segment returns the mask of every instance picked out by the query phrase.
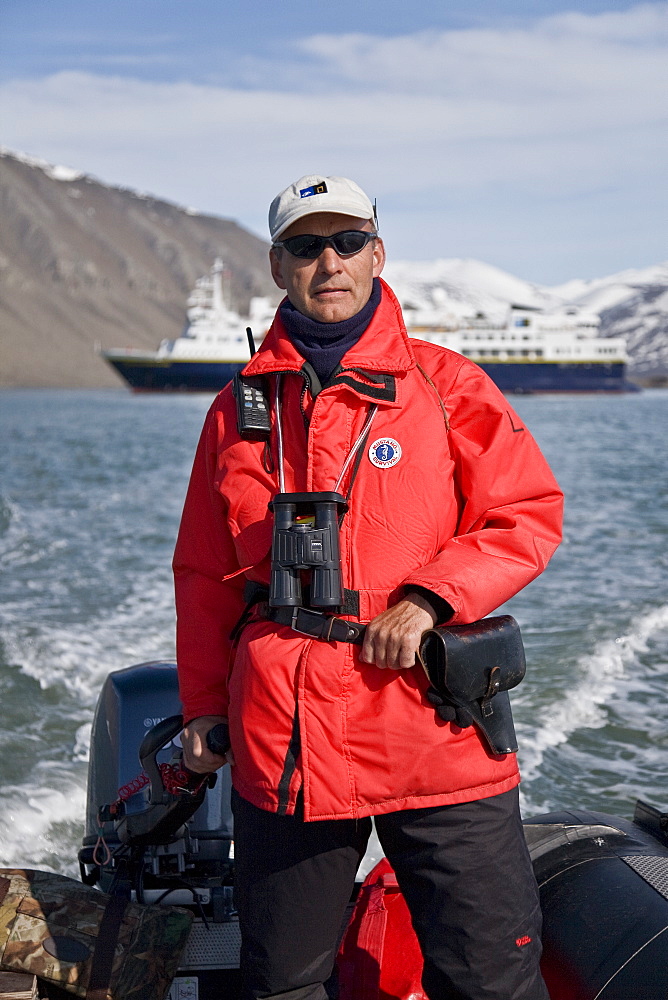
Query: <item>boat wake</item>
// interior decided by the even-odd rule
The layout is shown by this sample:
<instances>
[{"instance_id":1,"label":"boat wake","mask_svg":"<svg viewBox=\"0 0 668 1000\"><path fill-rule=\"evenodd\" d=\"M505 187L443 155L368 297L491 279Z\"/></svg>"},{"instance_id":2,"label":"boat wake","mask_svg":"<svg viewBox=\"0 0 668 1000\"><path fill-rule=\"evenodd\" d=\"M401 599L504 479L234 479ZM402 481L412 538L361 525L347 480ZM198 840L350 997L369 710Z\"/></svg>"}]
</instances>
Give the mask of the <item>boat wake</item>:
<instances>
[{"instance_id":1,"label":"boat wake","mask_svg":"<svg viewBox=\"0 0 668 1000\"><path fill-rule=\"evenodd\" d=\"M85 773L81 772L78 782L66 767L57 768L47 763L36 767L30 782L20 786L12 785L0 787L0 866L12 868L31 868L68 874L73 876L78 874L76 855L82 834L86 802ZM66 846L71 848L69 855L63 850Z\"/></svg>"},{"instance_id":2,"label":"boat wake","mask_svg":"<svg viewBox=\"0 0 668 1000\"><path fill-rule=\"evenodd\" d=\"M576 663L573 683L539 711L535 721L519 721L517 725L520 748L519 758L523 780L523 810L536 805L531 785L544 774L546 757L556 747L566 743L581 730L601 728L610 725L643 731L651 743L664 738L668 720L663 689L666 679L666 662L657 648L663 637L668 641L668 603L642 615L625 634L600 641L589 654L582 656ZM650 701L663 708L664 719L657 717L656 712L648 712L647 706ZM537 806L542 811L555 805L544 800ZM525 704L519 696L516 701L521 713ZM654 686L658 697L655 701L652 697ZM646 750L651 757L651 746Z\"/></svg>"},{"instance_id":3,"label":"boat wake","mask_svg":"<svg viewBox=\"0 0 668 1000\"><path fill-rule=\"evenodd\" d=\"M125 599L112 611L70 626L52 625L43 621L37 629L20 621L6 624L3 640L10 662L17 663L24 674L36 680L43 690L61 686L83 706L94 706L102 682L109 672L145 660L174 658L174 621L173 598L170 577L157 581L153 573L145 573L136 577Z\"/></svg>"}]
</instances>

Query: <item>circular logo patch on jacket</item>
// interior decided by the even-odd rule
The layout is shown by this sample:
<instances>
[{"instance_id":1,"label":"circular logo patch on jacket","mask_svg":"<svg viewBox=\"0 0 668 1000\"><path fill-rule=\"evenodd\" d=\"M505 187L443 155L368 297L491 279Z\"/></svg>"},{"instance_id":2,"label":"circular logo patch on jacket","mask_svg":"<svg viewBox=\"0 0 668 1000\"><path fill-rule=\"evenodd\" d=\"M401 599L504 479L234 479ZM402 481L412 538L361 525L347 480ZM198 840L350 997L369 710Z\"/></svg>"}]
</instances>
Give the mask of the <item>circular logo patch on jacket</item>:
<instances>
[{"instance_id":1,"label":"circular logo patch on jacket","mask_svg":"<svg viewBox=\"0 0 668 1000\"><path fill-rule=\"evenodd\" d=\"M402 455L402 450L400 444L394 439L387 437L375 440L371 445L368 452L369 459L374 466L378 468L385 469L391 468L398 463Z\"/></svg>"}]
</instances>

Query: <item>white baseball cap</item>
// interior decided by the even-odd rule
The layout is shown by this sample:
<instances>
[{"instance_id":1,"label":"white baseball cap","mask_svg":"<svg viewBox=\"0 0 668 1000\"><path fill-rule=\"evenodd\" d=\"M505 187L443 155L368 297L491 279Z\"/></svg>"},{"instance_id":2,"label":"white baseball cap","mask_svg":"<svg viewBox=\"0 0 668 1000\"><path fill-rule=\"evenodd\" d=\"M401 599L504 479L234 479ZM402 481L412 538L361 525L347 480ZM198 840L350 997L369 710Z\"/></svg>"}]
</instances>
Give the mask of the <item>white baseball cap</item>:
<instances>
[{"instance_id":1,"label":"white baseball cap","mask_svg":"<svg viewBox=\"0 0 668 1000\"><path fill-rule=\"evenodd\" d=\"M272 202L269 211L269 227L272 241L277 240L286 229L299 218L315 213L328 212L352 216L371 220L375 220L375 209L367 195L356 183L349 179L335 176L305 175L277 195Z\"/></svg>"}]
</instances>

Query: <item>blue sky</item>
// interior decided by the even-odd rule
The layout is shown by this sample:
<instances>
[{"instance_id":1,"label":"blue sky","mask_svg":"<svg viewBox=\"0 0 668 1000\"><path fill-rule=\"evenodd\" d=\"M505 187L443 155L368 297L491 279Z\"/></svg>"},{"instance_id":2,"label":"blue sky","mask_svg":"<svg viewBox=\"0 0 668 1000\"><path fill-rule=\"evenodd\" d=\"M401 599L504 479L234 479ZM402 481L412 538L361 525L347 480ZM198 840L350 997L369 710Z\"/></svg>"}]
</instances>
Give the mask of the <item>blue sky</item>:
<instances>
[{"instance_id":1,"label":"blue sky","mask_svg":"<svg viewBox=\"0 0 668 1000\"><path fill-rule=\"evenodd\" d=\"M202 211L231 217L266 238L266 208L274 193L305 172L352 175L377 200L381 229L392 258L475 257L545 285L649 265L665 259L668 89L668 4L660 2L500 0L496 3L344 0L327 5L309 0L112 0L0 0L0 140L6 147L89 172L107 182L148 191Z\"/></svg>"}]
</instances>

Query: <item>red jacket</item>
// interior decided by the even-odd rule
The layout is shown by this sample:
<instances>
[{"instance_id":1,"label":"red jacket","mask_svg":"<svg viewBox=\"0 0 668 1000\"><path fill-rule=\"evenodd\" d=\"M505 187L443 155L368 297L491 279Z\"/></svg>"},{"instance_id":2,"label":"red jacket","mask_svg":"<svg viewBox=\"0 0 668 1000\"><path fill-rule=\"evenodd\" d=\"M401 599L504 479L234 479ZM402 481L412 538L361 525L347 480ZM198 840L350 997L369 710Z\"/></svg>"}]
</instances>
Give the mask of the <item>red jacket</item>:
<instances>
[{"instance_id":1,"label":"red jacket","mask_svg":"<svg viewBox=\"0 0 668 1000\"><path fill-rule=\"evenodd\" d=\"M474 727L463 730L438 718L424 694L427 684L420 667L397 672L359 661L359 646L313 640L270 622L256 621L245 627L235 650L229 636L243 609L243 585L248 578L268 585L272 528L268 503L277 491L275 426L271 444L274 472L263 443L241 440L237 432L235 402L229 385L218 395L207 417L196 456L175 554L179 679L186 720L209 714L229 715L234 758L233 781L240 794L260 808L291 813L301 786L306 820L357 817L402 809L467 801L504 792L520 781L514 755L491 756ZM475 364L444 348L407 338L398 302L385 284L382 301L365 333L343 358L343 372L313 400L300 372L303 362L277 316L262 346L244 372L251 374L284 372L282 394L286 492L333 490L349 450L359 435L372 403L379 405L354 483L340 538L344 587L359 591L361 621L369 621L417 584L439 595L455 609L454 622L471 622L487 615L538 576L560 540L562 494L534 440L494 384ZM372 445L385 437L401 445L401 459L382 468L369 459Z\"/></svg>"}]
</instances>

